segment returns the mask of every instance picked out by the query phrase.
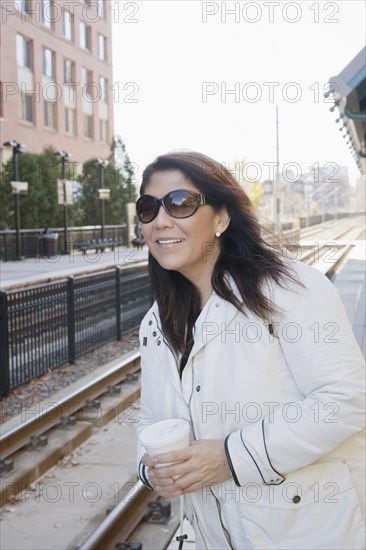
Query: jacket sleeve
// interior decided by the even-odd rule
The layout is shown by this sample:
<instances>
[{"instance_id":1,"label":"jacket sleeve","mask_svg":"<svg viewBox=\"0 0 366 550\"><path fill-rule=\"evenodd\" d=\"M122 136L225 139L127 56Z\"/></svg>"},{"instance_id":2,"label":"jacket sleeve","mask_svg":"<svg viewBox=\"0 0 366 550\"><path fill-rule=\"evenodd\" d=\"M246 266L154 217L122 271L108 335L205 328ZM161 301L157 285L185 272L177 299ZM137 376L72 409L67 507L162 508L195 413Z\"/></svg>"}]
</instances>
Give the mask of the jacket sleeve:
<instances>
[{"instance_id":1,"label":"jacket sleeve","mask_svg":"<svg viewBox=\"0 0 366 550\"><path fill-rule=\"evenodd\" d=\"M323 274L308 266L300 269L305 275L303 282L306 288L292 293L280 291L275 304L287 310L275 320L275 329L288 369L304 399L283 404L261 422L247 426L229 435L225 442L226 453L234 481L240 486L253 481L266 484L281 484L286 475L313 462L334 449L347 439L362 430L365 424L364 405L364 359L356 341L349 321L337 290ZM286 300L290 303L290 307L286 307Z\"/></svg>"},{"instance_id":2,"label":"jacket sleeve","mask_svg":"<svg viewBox=\"0 0 366 550\"><path fill-rule=\"evenodd\" d=\"M141 389L140 412L138 419L136 433L137 431L137 474L142 483L152 490L153 488L149 481L147 467L140 462L146 452L145 448L140 443L138 437L141 430L152 423L152 418L145 398L145 394L147 387L147 375L145 367L144 339L146 335L147 324L145 316L141 324L139 336L141 356Z\"/></svg>"}]
</instances>

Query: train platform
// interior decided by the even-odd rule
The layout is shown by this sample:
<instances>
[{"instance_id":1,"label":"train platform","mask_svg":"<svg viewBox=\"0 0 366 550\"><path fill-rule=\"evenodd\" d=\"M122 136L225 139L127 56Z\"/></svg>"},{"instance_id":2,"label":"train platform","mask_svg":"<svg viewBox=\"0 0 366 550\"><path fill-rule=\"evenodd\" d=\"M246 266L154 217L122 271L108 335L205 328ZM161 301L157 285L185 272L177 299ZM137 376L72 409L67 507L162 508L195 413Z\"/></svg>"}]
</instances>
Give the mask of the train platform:
<instances>
[{"instance_id":1,"label":"train platform","mask_svg":"<svg viewBox=\"0 0 366 550\"><path fill-rule=\"evenodd\" d=\"M119 266L122 267L148 260L148 250L145 246L139 250L129 247L120 247L112 251L83 254L77 251L70 255L60 255L48 258L29 258L22 261L0 262L0 289L9 291L45 283L71 276L83 275ZM355 334L356 338L363 353L366 357L366 281L365 277L366 269L366 251L365 240L355 241L347 260L333 281L340 294Z\"/></svg>"},{"instance_id":2,"label":"train platform","mask_svg":"<svg viewBox=\"0 0 366 550\"><path fill-rule=\"evenodd\" d=\"M360 240L353 246L345 264L338 274L333 282L335 286L338 290L353 328L353 330L359 345L366 358L366 244L365 240Z\"/></svg>"},{"instance_id":3,"label":"train platform","mask_svg":"<svg viewBox=\"0 0 366 550\"><path fill-rule=\"evenodd\" d=\"M0 262L0 289L5 290L10 290L43 284L70 276L84 275L93 272L104 270L118 266L122 267L134 264L137 262L147 260L148 256L148 250L146 246L139 250L135 248L125 246L117 248L113 251L108 251L95 253L90 251L85 254L75 251L69 255L59 255L47 258L29 258L19 261L14 261Z\"/></svg>"}]
</instances>

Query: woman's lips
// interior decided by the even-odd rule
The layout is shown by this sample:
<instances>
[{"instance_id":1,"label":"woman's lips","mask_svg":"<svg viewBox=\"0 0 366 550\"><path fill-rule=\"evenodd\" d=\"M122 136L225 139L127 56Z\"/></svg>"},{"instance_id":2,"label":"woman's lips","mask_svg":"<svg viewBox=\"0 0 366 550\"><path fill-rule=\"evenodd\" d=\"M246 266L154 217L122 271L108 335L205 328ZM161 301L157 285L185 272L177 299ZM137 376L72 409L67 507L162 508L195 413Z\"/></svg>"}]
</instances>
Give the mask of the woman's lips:
<instances>
[{"instance_id":1,"label":"woman's lips","mask_svg":"<svg viewBox=\"0 0 366 550\"><path fill-rule=\"evenodd\" d=\"M179 244L184 241L184 239L174 238L162 238L156 240L157 245L162 248L170 248L177 244Z\"/></svg>"}]
</instances>

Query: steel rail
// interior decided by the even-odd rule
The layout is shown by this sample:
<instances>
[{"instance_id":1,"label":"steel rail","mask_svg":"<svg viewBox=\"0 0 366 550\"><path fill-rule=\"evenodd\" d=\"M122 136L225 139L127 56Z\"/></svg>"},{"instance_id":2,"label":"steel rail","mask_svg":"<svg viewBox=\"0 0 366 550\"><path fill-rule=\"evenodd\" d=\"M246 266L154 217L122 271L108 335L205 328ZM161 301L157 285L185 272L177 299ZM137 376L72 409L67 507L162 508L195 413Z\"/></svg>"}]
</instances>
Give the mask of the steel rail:
<instances>
[{"instance_id":1,"label":"steel rail","mask_svg":"<svg viewBox=\"0 0 366 550\"><path fill-rule=\"evenodd\" d=\"M141 521L146 511L146 507L149 502L156 501L157 495L145 486L144 486L140 480L136 480L135 484L122 499L113 509L86 541L85 540L78 550L107 550L115 548L117 544L125 542L131 535Z\"/></svg>"},{"instance_id":2,"label":"steel rail","mask_svg":"<svg viewBox=\"0 0 366 550\"><path fill-rule=\"evenodd\" d=\"M69 416L84 407L87 401L95 399L105 393L107 386L115 385L122 381L127 374L135 372L140 369L140 352L135 352L92 380L63 398L59 401L50 403L49 406L41 411L35 412L33 417L0 434L0 455L3 460L22 448L28 443L31 435L39 435L44 433L55 425L64 416Z\"/></svg>"}]
</instances>

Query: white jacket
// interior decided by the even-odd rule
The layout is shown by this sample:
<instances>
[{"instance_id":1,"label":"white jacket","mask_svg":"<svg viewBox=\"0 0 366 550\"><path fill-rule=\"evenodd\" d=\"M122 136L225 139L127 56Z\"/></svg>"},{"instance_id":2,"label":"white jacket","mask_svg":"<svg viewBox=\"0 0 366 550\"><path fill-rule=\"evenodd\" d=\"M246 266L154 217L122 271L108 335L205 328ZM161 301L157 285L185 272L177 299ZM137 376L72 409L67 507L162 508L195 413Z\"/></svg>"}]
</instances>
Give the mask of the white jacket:
<instances>
[{"instance_id":1,"label":"white jacket","mask_svg":"<svg viewBox=\"0 0 366 550\"><path fill-rule=\"evenodd\" d=\"M195 324L193 347L180 380L177 362L163 336L156 302L142 321L140 332L142 379L141 411L137 432L147 425L167 418L183 418L191 423L191 439L223 439L233 479L185 496L185 512L195 531L197 548L214 549L349 549L356 550L364 548L364 436L364 360L336 289L321 272L300 262L293 264L296 275L307 288L291 283L286 290L272 282L269 292L274 304L282 309L269 326L250 311L245 315L213 292ZM138 445L138 470L141 480L148 485L146 468L139 462L146 450Z\"/></svg>"}]
</instances>

